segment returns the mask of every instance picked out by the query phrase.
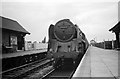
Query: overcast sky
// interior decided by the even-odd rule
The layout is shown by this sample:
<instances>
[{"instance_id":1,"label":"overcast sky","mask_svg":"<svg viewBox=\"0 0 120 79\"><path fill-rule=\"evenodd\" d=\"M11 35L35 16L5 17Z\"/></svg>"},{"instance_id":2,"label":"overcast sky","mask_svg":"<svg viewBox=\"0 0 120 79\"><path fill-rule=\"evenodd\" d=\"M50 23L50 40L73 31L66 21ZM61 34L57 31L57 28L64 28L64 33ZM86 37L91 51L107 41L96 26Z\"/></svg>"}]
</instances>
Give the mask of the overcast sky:
<instances>
[{"instance_id":1,"label":"overcast sky","mask_svg":"<svg viewBox=\"0 0 120 79\"><path fill-rule=\"evenodd\" d=\"M48 28L51 23L54 24L58 21L62 19L66 18L70 19L73 23L78 25L80 28L85 34L89 41L94 38L98 41L109 40L115 39L115 34L111 32L109 32L109 29L113 27L118 21L118 1L120 0L66 0L68 1L64 0L2 0L2 14L0 14L1 15L5 17L10 18L19 22L27 31L31 33L30 35L26 35L26 40L37 41L41 41L46 35L48 39Z\"/></svg>"}]
</instances>

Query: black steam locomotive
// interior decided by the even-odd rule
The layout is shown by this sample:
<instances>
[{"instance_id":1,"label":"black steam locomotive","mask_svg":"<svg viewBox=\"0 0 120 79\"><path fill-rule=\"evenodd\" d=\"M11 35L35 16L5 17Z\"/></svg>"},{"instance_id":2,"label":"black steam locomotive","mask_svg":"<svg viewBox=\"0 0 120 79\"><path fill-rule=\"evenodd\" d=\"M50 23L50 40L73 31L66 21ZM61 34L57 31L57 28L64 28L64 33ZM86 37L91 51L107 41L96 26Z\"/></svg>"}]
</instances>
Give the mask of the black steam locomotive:
<instances>
[{"instance_id":1,"label":"black steam locomotive","mask_svg":"<svg viewBox=\"0 0 120 79\"><path fill-rule=\"evenodd\" d=\"M68 62L70 62L74 64L77 64L75 63L79 61L79 60L84 54L87 49L89 44L86 38L84 33L80 30L78 26L73 24L69 19L65 19L58 21L55 25L51 24L49 28L49 35L48 50L47 57L50 58L54 58L55 60L55 64L56 64L61 61L63 62L61 63L68 64Z\"/></svg>"}]
</instances>

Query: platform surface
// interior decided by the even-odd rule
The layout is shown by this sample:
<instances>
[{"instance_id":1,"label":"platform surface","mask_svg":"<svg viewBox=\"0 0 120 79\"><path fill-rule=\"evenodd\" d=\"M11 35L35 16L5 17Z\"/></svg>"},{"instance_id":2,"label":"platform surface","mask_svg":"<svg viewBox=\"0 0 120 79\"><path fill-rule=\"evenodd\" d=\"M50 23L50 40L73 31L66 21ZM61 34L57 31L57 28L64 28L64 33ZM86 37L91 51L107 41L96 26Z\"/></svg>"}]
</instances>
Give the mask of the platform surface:
<instances>
[{"instance_id":1,"label":"platform surface","mask_svg":"<svg viewBox=\"0 0 120 79\"><path fill-rule=\"evenodd\" d=\"M1 57L0 55L0 59L5 58L15 57L20 56L28 55L33 54L45 52L48 50L46 49L43 49L39 50L32 50L24 51L20 51L12 53L1 54L3 55Z\"/></svg>"},{"instance_id":2,"label":"platform surface","mask_svg":"<svg viewBox=\"0 0 120 79\"><path fill-rule=\"evenodd\" d=\"M74 74L73 75L72 79L87 78L93 79L97 78L102 79L120 79L118 76L118 67L119 69L118 61L120 61L119 58L120 51L110 50L103 49L91 46L90 46L87 51L82 60L81 61L81 62L77 68Z\"/></svg>"}]
</instances>

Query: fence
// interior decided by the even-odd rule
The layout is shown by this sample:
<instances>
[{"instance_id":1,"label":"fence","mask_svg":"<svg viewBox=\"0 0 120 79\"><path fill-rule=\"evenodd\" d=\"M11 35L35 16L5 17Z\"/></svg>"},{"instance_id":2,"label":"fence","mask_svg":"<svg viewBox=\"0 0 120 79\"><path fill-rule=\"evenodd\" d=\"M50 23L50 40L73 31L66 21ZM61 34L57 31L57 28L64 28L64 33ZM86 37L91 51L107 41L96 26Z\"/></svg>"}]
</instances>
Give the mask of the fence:
<instances>
[{"instance_id":1,"label":"fence","mask_svg":"<svg viewBox=\"0 0 120 79\"><path fill-rule=\"evenodd\" d=\"M47 49L48 45L47 43L40 43L34 42L34 43L26 41L25 44L25 50L34 50Z\"/></svg>"}]
</instances>

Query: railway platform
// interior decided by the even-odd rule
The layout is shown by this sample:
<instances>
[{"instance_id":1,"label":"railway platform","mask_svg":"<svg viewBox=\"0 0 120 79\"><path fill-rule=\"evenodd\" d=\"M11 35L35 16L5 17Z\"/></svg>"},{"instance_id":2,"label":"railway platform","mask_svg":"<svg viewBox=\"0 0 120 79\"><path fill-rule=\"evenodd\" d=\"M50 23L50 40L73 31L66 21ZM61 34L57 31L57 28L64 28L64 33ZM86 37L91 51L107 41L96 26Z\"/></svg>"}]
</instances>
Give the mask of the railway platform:
<instances>
[{"instance_id":1,"label":"railway platform","mask_svg":"<svg viewBox=\"0 0 120 79\"><path fill-rule=\"evenodd\" d=\"M80 64L78 66L75 72L72 77L72 79L87 79L85 78L90 79L120 79L119 70L120 70L119 66L120 58L120 51L111 50L103 49L92 46L90 46L87 51L86 53L83 57Z\"/></svg>"},{"instance_id":2,"label":"railway platform","mask_svg":"<svg viewBox=\"0 0 120 79\"><path fill-rule=\"evenodd\" d=\"M0 59L7 58L9 58L14 57L27 55L40 53L42 52L46 52L48 50L46 49L42 49L40 50L31 50L23 51L19 51L12 53L1 54L3 55L1 57L0 55Z\"/></svg>"}]
</instances>

